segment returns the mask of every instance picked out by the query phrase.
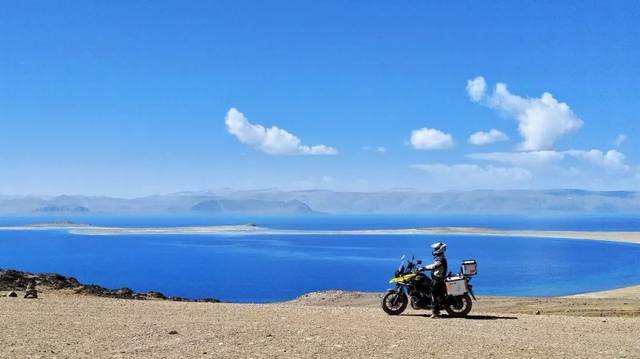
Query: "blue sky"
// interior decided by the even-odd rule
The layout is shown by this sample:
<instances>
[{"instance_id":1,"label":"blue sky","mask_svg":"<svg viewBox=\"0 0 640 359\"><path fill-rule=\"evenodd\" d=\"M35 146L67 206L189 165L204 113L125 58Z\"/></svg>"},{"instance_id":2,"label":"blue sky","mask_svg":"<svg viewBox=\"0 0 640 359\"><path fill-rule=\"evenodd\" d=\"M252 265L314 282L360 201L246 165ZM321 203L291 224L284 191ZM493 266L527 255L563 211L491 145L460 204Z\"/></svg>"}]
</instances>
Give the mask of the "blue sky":
<instances>
[{"instance_id":1,"label":"blue sky","mask_svg":"<svg viewBox=\"0 0 640 359\"><path fill-rule=\"evenodd\" d=\"M140 1L4 1L0 15L0 194L96 194L126 196L228 187L241 189L275 187L286 189L324 188L340 190L376 190L411 187L422 190L536 188L640 189L640 147L638 143L640 112L640 5L635 1L548 1L442 2L412 1L208 1L198 2Z\"/></svg>"}]
</instances>

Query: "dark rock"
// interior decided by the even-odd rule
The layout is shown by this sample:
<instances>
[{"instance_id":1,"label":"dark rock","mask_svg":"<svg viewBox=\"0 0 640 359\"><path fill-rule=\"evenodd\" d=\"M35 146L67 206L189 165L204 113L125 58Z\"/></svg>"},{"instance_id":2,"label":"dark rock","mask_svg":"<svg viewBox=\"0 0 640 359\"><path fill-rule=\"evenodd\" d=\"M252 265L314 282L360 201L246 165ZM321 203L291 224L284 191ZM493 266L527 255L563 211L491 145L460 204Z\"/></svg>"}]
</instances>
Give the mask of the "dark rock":
<instances>
[{"instance_id":1,"label":"dark rock","mask_svg":"<svg viewBox=\"0 0 640 359\"><path fill-rule=\"evenodd\" d=\"M540 315L541 313L539 310L535 312L535 315Z\"/></svg>"},{"instance_id":2,"label":"dark rock","mask_svg":"<svg viewBox=\"0 0 640 359\"><path fill-rule=\"evenodd\" d=\"M119 288L121 289L117 289L113 294L119 297L133 297L134 295L134 291L128 288Z\"/></svg>"},{"instance_id":3,"label":"dark rock","mask_svg":"<svg viewBox=\"0 0 640 359\"><path fill-rule=\"evenodd\" d=\"M154 291L151 291L146 294L146 296L147 298L152 299L167 299L167 297L162 293Z\"/></svg>"},{"instance_id":4,"label":"dark rock","mask_svg":"<svg viewBox=\"0 0 640 359\"><path fill-rule=\"evenodd\" d=\"M14 291L10 291L12 292L9 292L7 296L10 297L16 297L18 296L16 292Z\"/></svg>"},{"instance_id":5,"label":"dark rock","mask_svg":"<svg viewBox=\"0 0 640 359\"><path fill-rule=\"evenodd\" d=\"M167 333L170 335L174 335L178 334L178 331L174 330L172 330Z\"/></svg>"},{"instance_id":6,"label":"dark rock","mask_svg":"<svg viewBox=\"0 0 640 359\"><path fill-rule=\"evenodd\" d=\"M217 303L220 303L220 300L213 298L202 298L200 299L195 300L198 302Z\"/></svg>"},{"instance_id":7,"label":"dark rock","mask_svg":"<svg viewBox=\"0 0 640 359\"><path fill-rule=\"evenodd\" d=\"M38 298L38 293L36 287L36 281L32 278L27 285L26 290L26 294L25 292L24 298L29 299L34 299Z\"/></svg>"},{"instance_id":8,"label":"dark rock","mask_svg":"<svg viewBox=\"0 0 640 359\"><path fill-rule=\"evenodd\" d=\"M106 289L100 286L94 285L82 285L82 286L76 289L74 293L81 294L91 295L98 296L104 296Z\"/></svg>"},{"instance_id":9,"label":"dark rock","mask_svg":"<svg viewBox=\"0 0 640 359\"><path fill-rule=\"evenodd\" d=\"M78 287L80 284L75 278L62 276L63 275L46 273L40 274L36 274L8 269L0 269L0 290L26 290L27 285L33 281L38 285L44 286L53 289L69 289Z\"/></svg>"},{"instance_id":10,"label":"dark rock","mask_svg":"<svg viewBox=\"0 0 640 359\"><path fill-rule=\"evenodd\" d=\"M66 277L62 275L53 273L36 274L9 269L0 269L0 291L26 291L33 290L30 296L37 297L36 285L55 290L66 289L73 289L76 294L125 299L136 299L140 300L153 299L180 301L197 301L217 303L219 300L212 298L206 298L195 300L179 297L167 297L162 293L155 291L151 291L147 293L138 293L129 288L111 289L105 288L101 286L92 284L83 284L73 277Z\"/></svg>"}]
</instances>

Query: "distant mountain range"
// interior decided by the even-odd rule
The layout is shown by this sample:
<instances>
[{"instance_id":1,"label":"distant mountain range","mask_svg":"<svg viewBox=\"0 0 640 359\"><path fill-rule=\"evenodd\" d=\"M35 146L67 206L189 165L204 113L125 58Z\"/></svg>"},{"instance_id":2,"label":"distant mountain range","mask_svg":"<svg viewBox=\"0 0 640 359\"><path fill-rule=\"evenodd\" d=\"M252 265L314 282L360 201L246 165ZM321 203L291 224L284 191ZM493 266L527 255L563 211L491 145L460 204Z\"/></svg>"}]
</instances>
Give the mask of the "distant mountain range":
<instances>
[{"instance_id":1,"label":"distant mountain range","mask_svg":"<svg viewBox=\"0 0 640 359\"><path fill-rule=\"evenodd\" d=\"M334 213L339 214L374 213L403 214L436 213L538 213L558 212L581 213L640 213L640 192L628 191L594 191L567 189L553 190L492 190L425 192L404 189L392 191L368 192L340 192L324 190L288 191L268 189L246 191L226 190L199 192L185 192L128 199L96 196L75 196L65 195L53 197L18 196L0 196L0 214L22 214L38 212L51 212L134 213L190 212L219 213L288 214Z\"/></svg>"},{"instance_id":2,"label":"distant mountain range","mask_svg":"<svg viewBox=\"0 0 640 359\"><path fill-rule=\"evenodd\" d=\"M87 208L82 206L63 206L50 205L39 208L38 208L34 211L39 212L43 212L47 213L56 212L89 212L91 211Z\"/></svg>"},{"instance_id":3,"label":"distant mountain range","mask_svg":"<svg viewBox=\"0 0 640 359\"><path fill-rule=\"evenodd\" d=\"M312 209L304 203L298 200L282 201L268 201L252 199L242 200L220 199L214 199L197 203L190 208L195 211L208 212L219 212L223 213L227 212L240 213L267 213L271 214L288 213L313 213Z\"/></svg>"}]
</instances>

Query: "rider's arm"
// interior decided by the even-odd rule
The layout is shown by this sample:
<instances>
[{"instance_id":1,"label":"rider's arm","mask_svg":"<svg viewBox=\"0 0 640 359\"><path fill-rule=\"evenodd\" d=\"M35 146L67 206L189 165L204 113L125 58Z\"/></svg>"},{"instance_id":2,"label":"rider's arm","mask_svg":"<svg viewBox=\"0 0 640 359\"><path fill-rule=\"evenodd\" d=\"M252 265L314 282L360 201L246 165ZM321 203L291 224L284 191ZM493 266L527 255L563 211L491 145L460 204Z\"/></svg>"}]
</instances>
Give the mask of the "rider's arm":
<instances>
[{"instance_id":1,"label":"rider's arm","mask_svg":"<svg viewBox=\"0 0 640 359\"><path fill-rule=\"evenodd\" d=\"M442 266L442 262L440 260L436 260L437 261L433 261L435 262L431 264L423 267L422 270L425 270L432 271Z\"/></svg>"}]
</instances>

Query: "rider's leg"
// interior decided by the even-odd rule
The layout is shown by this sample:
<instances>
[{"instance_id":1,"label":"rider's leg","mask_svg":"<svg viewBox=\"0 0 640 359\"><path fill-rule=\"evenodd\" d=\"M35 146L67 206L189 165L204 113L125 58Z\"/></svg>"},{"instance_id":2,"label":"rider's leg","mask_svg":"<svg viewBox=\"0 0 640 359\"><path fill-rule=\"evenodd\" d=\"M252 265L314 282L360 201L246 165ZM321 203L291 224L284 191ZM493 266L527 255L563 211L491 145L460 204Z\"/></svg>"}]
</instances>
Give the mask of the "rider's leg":
<instances>
[{"instance_id":1,"label":"rider's leg","mask_svg":"<svg viewBox=\"0 0 640 359\"><path fill-rule=\"evenodd\" d=\"M442 283L440 281L436 281L434 284L432 291L432 297L433 301L432 308L432 313L431 318L435 318L440 316L441 303L441 299L443 294L442 286L443 287Z\"/></svg>"}]
</instances>

